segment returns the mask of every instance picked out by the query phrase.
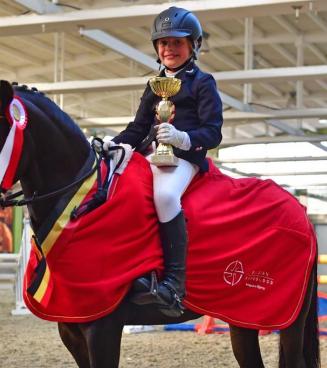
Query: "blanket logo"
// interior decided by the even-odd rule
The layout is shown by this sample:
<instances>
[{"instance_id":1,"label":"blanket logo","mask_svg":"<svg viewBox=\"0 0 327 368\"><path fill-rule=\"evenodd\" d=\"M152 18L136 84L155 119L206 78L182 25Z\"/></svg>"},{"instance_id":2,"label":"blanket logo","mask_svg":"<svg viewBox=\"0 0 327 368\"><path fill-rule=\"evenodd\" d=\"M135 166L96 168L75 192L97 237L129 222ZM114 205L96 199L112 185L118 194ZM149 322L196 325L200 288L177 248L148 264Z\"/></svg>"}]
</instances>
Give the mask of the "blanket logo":
<instances>
[{"instance_id":1,"label":"blanket logo","mask_svg":"<svg viewBox=\"0 0 327 368\"><path fill-rule=\"evenodd\" d=\"M246 280L246 286L248 287L258 289L256 290L266 291L267 288L273 286L274 284L274 279L270 276L269 272L265 271L257 270L253 270L250 274L246 275L245 282Z\"/></svg>"},{"instance_id":2,"label":"blanket logo","mask_svg":"<svg viewBox=\"0 0 327 368\"><path fill-rule=\"evenodd\" d=\"M223 275L224 281L229 285L234 286L238 284L240 282L244 275L244 271L243 266L241 262L237 260L230 263L226 268Z\"/></svg>"}]
</instances>

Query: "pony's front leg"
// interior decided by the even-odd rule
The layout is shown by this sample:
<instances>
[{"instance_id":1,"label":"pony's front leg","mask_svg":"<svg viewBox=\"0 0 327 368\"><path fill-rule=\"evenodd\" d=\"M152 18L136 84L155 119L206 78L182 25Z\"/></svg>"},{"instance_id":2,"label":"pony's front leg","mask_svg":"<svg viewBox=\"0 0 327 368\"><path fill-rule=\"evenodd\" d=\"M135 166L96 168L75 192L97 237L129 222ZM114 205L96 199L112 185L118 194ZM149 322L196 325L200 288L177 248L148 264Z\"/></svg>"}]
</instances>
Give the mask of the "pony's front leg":
<instances>
[{"instance_id":1,"label":"pony's front leg","mask_svg":"<svg viewBox=\"0 0 327 368\"><path fill-rule=\"evenodd\" d=\"M233 352L236 359L240 367L241 368L264 368L264 366L261 355L258 336L258 330L255 330L238 327L229 324L230 329L230 333Z\"/></svg>"},{"instance_id":2,"label":"pony's front leg","mask_svg":"<svg viewBox=\"0 0 327 368\"><path fill-rule=\"evenodd\" d=\"M87 345L86 340L80 329L80 325L76 323L58 323L59 334L64 344L69 351L72 355L76 362L79 368L90 368L89 354Z\"/></svg>"},{"instance_id":3,"label":"pony's front leg","mask_svg":"<svg viewBox=\"0 0 327 368\"><path fill-rule=\"evenodd\" d=\"M80 324L82 332L85 338L87 346L89 361L90 363L89 368L118 368L119 366L120 352L123 323L121 319L116 317L112 314L89 323Z\"/></svg>"}]
</instances>

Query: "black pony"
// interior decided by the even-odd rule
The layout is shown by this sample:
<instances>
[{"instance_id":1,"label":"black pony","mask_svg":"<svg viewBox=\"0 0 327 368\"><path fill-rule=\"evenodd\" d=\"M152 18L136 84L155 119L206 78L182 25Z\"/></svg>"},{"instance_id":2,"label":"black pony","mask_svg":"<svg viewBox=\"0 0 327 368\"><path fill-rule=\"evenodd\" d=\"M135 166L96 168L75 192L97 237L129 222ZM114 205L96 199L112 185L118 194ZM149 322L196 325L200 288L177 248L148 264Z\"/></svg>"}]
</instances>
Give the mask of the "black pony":
<instances>
[{"instance_id":1,"label":"black pony","mask_svg":"<svg viewBox=\"0 0 327 368\"><path fill-rule=\"evenodd\" d=\"M12 87L7 81L1 81L0 90L0 153L5 145L11 125L7 112L14 95L19 97L27 109L29 122L24 131L24 144L13 182L20 181L27 204L34 232L37 234L44 225L44 220L48 219L58 201L69 200L78 188L69 185L92 172L92 162L88 160L92 154L90 145L76 124L50 100L37 90L30 90L25 87ZM119 366L120 347L123 325L158 324L165 324L182 322L199 317L199 314L187 309L181 318L173 318L162 315L154 305L138 306L131 303L128 298L124 298L116 309L107 315L86 323L70 323L62 322L58 323L61 339L74 358L80 368L114 368ZM319 354L319 341L317 329L317 294L316 261L310 277L301 309L294 323L280 332L280 367L297 368L311 368L320 367ZM234 354L240 367L245 368L264 368L258 341L258 330L235 326L230 324L231 340ZM6 188L0 187L2 198L0 205L16 204L5 195ZM66 190L57 192L61 187ZM50 192L54 195L47 196ZM224 298L223 294L218 298Z\"/></svg>"}]
</instances>

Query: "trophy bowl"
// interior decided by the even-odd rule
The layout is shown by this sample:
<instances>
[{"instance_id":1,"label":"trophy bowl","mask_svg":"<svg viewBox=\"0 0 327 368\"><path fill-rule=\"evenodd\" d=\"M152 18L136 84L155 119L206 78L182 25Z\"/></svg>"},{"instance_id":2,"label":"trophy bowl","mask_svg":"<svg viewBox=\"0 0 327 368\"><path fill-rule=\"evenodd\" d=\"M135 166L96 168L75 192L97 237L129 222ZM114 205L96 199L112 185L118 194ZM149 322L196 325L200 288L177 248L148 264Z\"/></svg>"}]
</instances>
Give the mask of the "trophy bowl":
<instances>
[{"instance_id":1,"label":"trophy bowl","mask_svg":"<svg viewBox=\"0 0 327 368\"><path fill-rule=\"evenodd\" d=\"M181 87L181 80L177 78L171 77L154 77L150 79L149 83L152 90L155 94L165 99L166 99L175 95L178 93Z\"/></svg>"},{"instance_id":2,"label":"trophy bowl","mask_svg":"<svg viewBox=\"0 0 327 368\"><path fill-rule=\"evenodd\" d=\"M163 99L157 104L156 109L157 117L160 123L171 123L175 114L175 105L167 99L177 94L181 87L181 80L177 78L171 77L154 77L149 80L149 84L154 94L161 97ZM174 155L172 146L168 144L159 143L155 153L151 158L151 163L157 166L178 166L178 158Z\"/></svg>"}]
</instances>

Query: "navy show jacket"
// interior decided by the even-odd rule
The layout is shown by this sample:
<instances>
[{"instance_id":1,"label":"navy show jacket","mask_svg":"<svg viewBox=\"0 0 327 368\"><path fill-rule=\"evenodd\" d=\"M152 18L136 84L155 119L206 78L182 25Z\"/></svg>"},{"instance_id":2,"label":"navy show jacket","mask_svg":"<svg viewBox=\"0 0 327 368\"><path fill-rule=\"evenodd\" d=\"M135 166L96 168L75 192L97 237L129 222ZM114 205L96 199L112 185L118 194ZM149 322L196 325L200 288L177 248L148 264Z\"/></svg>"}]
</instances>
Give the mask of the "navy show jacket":
<instances>
[{"instance_id":1,"label":"navy show jacket","mask_svg":"<svg viewBox=\"0 0 327 368\"><path fill-rule=\"evenodd\" d=\"M183 150L173 147L175 155L199 166L201 172L208 171L208 163L205 157L208 150L217 147L221 141L222 137L221 130L223 122L222 111L222 103L216 87L216 83L212 75L203 72L191 61L187 66L178 73L175 77L181 79L181 88L178 94L169 99L175 104L175 116L172 122L176 129L187 132L190 138L191 146L189 151ZM116 143L129 143L133 148L140 144L148 134L152 125L158 123L155 117L155 107L161 99L153 93L148 83L144 92L134 120L118 135L112 140ZM159 76L165 76L164 69Z\"/></svg>"}]
</instances>

